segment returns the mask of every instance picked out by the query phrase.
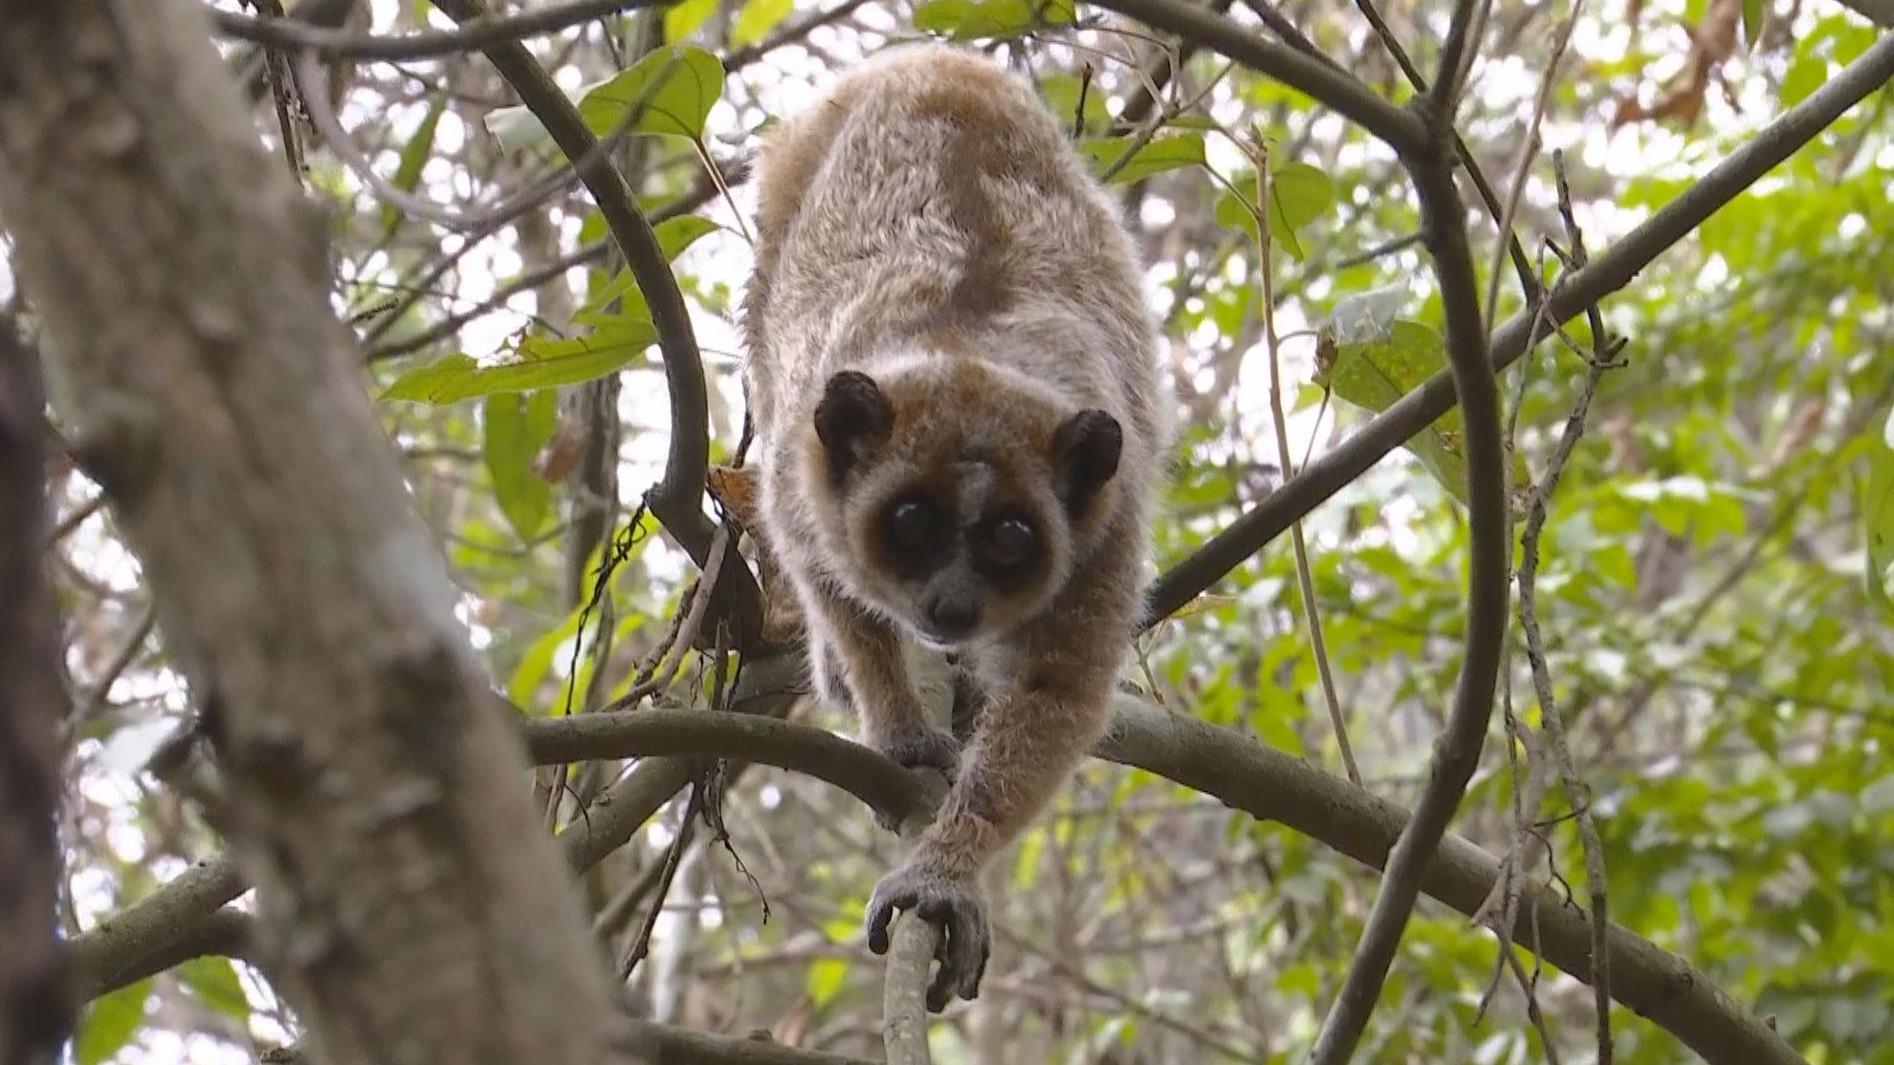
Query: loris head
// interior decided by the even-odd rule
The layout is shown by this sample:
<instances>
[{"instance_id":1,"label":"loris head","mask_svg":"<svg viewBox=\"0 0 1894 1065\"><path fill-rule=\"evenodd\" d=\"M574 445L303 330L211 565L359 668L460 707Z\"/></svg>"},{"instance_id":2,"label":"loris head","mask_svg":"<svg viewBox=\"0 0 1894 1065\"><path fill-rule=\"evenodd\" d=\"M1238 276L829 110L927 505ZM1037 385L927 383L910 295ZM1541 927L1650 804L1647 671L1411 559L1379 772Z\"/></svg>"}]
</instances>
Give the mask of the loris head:
<instances>
[{"instance_id":1,"label":"loris head","mask_svg":"<svg viewBox=\"0 0 1894 1065\"><path fill-rule=\"evenodd\" d=\"M966 644L1001 635L1042 611L1062 587L1111 508L1123 439L1119 421L1100 409L1074 409L1038 384L968 359L927 361L878 374L844 371L829 379L817 407L805 470L818 521L843 557L830 560L850 592L877 606L936 647Z\"/></svg>"}]
</instances>

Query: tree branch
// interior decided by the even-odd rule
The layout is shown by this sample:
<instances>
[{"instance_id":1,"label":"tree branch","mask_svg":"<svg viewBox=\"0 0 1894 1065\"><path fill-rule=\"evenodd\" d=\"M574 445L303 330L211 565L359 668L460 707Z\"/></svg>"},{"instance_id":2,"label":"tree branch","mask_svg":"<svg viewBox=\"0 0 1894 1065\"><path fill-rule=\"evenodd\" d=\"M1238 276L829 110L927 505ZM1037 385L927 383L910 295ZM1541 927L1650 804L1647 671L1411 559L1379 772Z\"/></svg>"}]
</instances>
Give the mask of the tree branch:
<instances>
[{"instance_id":1,"label":"tree branch","mask_svg":"<svg viewBox=\"0 0 1894 1065\"><path fill-rule=\"evenodd\" d=\"M1448 720L1435 744L1427 781L1411 821L1396 843L1344 983L1324 1023L1309 1060L1316 1065L1340 1065L1350 1059L1378 999L1431 856L1456 811L1478 763L1490 717L1507 618L1510 561L1506 471L1496 373L1488 358L1476 279L1466 235L1465 210L1453 181L1452 131L1442 109L1434 152L1404 158L1420 198L1422 227L1438 278L1452 378L1461 399L1469 516L1469 586L1465 654Z\"/></svg>"},{"instance_id":2,"label":"tree branch","mask_svg":"<svg viewBox=\"0 0 1894 1065\"><path fill-rule=\"evenodd\" d=\"M1894 28L1894 0L1838 0L1841 4L1878 26L1884 28Z\"/></svg>"},{"instance_id":3,"label":"tree branch","mask_svg":"<svg viewBox=\"0 0 1894 1065\"><path fill-rule=\"evenodd\" d=\"M437 58L518 42L528 37L550 34L624 11L667 4L674 0L574 0L570 3L532 9L515 15L487 15L461 20L457 29L386 36L359 34L312 24L291 18L264 18L210 8L209 13L218 32L277 49L311 51L328 58L389 61L401 61Z\"/></svg>"},{"instance_id":4,"label":"tree branch","mask_svg":"<svg viewBox=\"0 0 1894 1065\"><path fill-rule=\"evenodd\" d=\"M74 451L110 495L223 769L231 801L219 809L240 862L259 885L260 926L271 946L295 946L278 975L285 998L335 1061L413 1061L417 1047L449 1060L483 1060L525 1046L545 1065L595 1063L606 1048L607 978L591 960L588 927L521 790L509 784L525 766L517 735L493 709L436 542L415 509L355 368L360 354L330 305L326 223L258 142L256 129L211 42L209 24L197 0L111 5L11 0L0 24L0 209L16 242L12 263L47 331Z\"/></svg>"},{"instance_id":5,"label":"tree branch","mask_svg":"<svg viewBox=\"0 0 1894 1065\"><path fill-rule=\"evenodd\" d=\"M701 359L683 296L651 227L616 167L594 150L598 142L576 108L522 43L504 40L482 49L569 160L575 161L580 178L595 200L649 307L665 367L672 420L670 445L663 479L647 498L652 510L700 568L707 566L714 529L702 506L708 465L709 439L707 388ZM739 557L724 567L725 577L712 592L722 615L734 619L740 651L753 648L761 632L760 599L753 579ZM480 0L434 0L435 6L463 25L488 13Z\"/></svg>"},{"instance_id":6,"label":"tree branch","mask_svg":"<svg viewBox=\"0 0 1894 1065\"><path fill-rule=\"evenodd\" d=\"M636 1046L646 1055L650 1065L874 1065L863 1059L784 1047L763 1038L743 1038L693 1031L625 1016L615 1019L629 1042ZM316 1065L299 1044L271 1051L263 1060L270 1065Z\"/></svg>"},{"instance_id":7,"label":"tree branch","mask_svg":"<svg viewBox=\"0 0 1894 1065\"><path fill-rule=\"evenodd\" d=\"M1303 92L1357 124L1401 153L1418 150L1427 144L1427 132L1419 117L1383 98L1352 75L1285 45L1260 37L1247 28L1203 8L1175 0L1098 0L1097 6L1123 14L1160 29L1166 30Z\"/></svg>"},{"instance_id":8,"label":"tree branch","mask_svg":"<svg viewBox=\"0 0 1894 1065\"><path fill-rule=\"evenodd\" d=\"M162 934L149 943L149 952L137 955L130 965L119 966L107 972L81 958L75 958L77 971L84 981L78 992L86 1000L110 993L199 957L223 957L255 962L256 919L242 910L226 906L195 918L191 923L157 930Z\"/></svg>"},{"instance_id":9,"label":"tree branch","mask_svg":"<svg viewBox=\"0 0 1894 1065\"><path fill-rule=\"evenodd\" d=\"M1759 132L1697 182L1584 268L1567 276L1548 296L1544 312L1528 307L1496 330L1490 355L1495 371L1511 364L1543 338L1597 300L1621 288L1651 262L1894 75L1894 36L1878 41L1827 84ZM1236 568L1300 519L1453 407L1456 401L1452 375L1440 373L1379 414L1342 444L1315 460L1265 499L1160 577L1153 587L1141 631L1166 618Z\"/></svg>"},{"instance_id":10,"label":"tree branch","mask_svg":"<svg viewBox=\"0 0 1894 1065\"><path fill-rule=\"evenodd\" d=\"M534 719L522 723L530 755L539 764L655 756L700 756L705 752L767 764L805 774L841 788L897 822L930 810L910 773L867 747L830 732L765 717L688 710L647 708Z\"/></svg>"},{"instance_id":11,"label":"tree branch","mask_svg":"<svg viewBox=\"0 0 1894 1065\"><path fill-rule=\"evenodd\" d=\"M1117 701L1113 729L1094 751L1102 758L1150 772L1209 795L1260 820L1274 821L1380 870L1411 817L1406 810L1325 773L1307 762L1200 720L1122 695ZM1808 1065L1773 1028L1738 1004L1705 973L1620 926L1611 925L1607 937L1614 999L1677 1037L1712 1065ZM1551 886L1541 885L1528 892L1514 932L1517 940L1581 981L1589 971L1590 927L1583 909L1569 905ZM1427 860L1421 881L1423 891L1463 914L1473 917L1502 874L1498 859L1465 838L1448 833Z\"/></svg>"},{"instance_id":12,"label":"tree branch","mask_svg":"<svg viewBox=\"0 0 1894 1065\"><path fill-rule=\"evenodd\" d=\"M634 769L599 795L561 834L569 868L583 873L630 840L645 823L692 779L696 758L688 756L644 758ZM798 655L791 653L769 656L743 665L730 704L731 714L778 718L786 715L795 702L805 694L804 666Z\"/></svg>"},{"instance_id":13,"label":"tree branch","mask_svg":"<svg viewBox=\"0 0 1894 1065\"><path fill-rule=\"evenodd\" d=\"M43 547L49 537L49 510L44 483L48 448L39 360L6 317L0 317L0 513L7 524L0 531L0 871L0 1006L0 1062L54 1061L72 1026L74 1001L66 977L67 960L56 936L55 919L62 862L56 831L60 790L56 730L70 703L60 673L61 654L56 606L46 578Z\"/></svg>"},{"instance_id":14,"label":"tree branch","mask_svg":"<svg viewBox=\"0 0 1894 1065\"><path fill-rule=\"evenodd\" d=\"M1139 768L1201 792L1264 821L1274 821L1379 870L1411 817L1407 811L1293 757L1233 731L1123 695L1114 702L1114 723L1093 754L1116 764ZM1676 1036L1713 1065L1807 1065L1763 1021L1745 1011L1705 974L1620 926L1611 925L1607 937L1614 999ZM691 726L701 744L688 756L652 757L633 772L741 751L771 764L801 764L829 757L837 737L813 726L783 725L760 744L738 715L696 711L706 724ZM1584 910L1569 905L1550 886L1528 893L1515 931L1521 945L1536 943L1546 959L1581 980L1589 973L1590 925ZM1464 837L1448 834L1429 859L1421 883L1424 891L1469 917L1475 914L1502 874L1498 860ZM796 695L779 686L800 669L793 655L777 655L745 666L744 676L767 675L749 694L754 706ZM898 779L919 795L923 781L889 762L885 770L849 770L834 781L869 802ZM84 974L135 965L139 941L122 935L114 943L94 942L84 950ZM556 722L536 720L521 723L530 745L554 742L540 737L561 734ZM111 922L121 923L135 910L156 908L159 897L177 895L180 877ZM562 758L598 756L562 739L541 753ZM655 749L677 750L679 745L655 731L632 732ZM622 735L598 739L614 756L637 753ZM680 782L647 805L647 816L684 785ZM173 908L179 922L201 920L214 906L189 914ZM866 749L850 759L863 765L882 756ZM567 833L584 836L586 822L581 819ZM600 811L594 808L592 829L597 832ZM609 809L618 799L599 803Z\"/></svg>"},{"instance_id":15,"label":"tree branch","mask_svg":"<svg viewBox=\"0 0 1894 1065\"><path fill-rule=\"evenodd\" d=\"M197 863L141 899L69 941L79 998L87 1000L163 969L146 959L171 953L174 943L192 933L191 929L247 890L248 885L230 858L221 856Z\"/></svg>"}]
</instances>

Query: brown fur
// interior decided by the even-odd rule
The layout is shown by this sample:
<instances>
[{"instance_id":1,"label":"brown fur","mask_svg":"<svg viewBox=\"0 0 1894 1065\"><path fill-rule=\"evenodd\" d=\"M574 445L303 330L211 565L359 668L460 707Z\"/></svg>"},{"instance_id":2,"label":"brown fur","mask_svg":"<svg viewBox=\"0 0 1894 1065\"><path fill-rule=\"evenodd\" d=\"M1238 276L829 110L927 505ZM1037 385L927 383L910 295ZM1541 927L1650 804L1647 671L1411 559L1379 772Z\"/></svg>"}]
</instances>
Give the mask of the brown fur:
<instances>
[{"instance_id":1,"label":"brown fur","mask_svg":"<svg viewBox=\"0 0 1894 1065\"><path fill-rule=\"evenodd\" d=\"M1042 808L1109 720L1109 701L1140 603L1149 526L1169 432L1135 254L1116 211L1029 87L969 52L928 47L902 49L867 63L771 137L761 157L758 260L745 303L749 398L758 426L762 537L802 601L817 678L828 697L855 706L867 741L905 762L957 770L948 801L904 868L885 880L870 908L871 945L891 906L933 913L964 943L943 962L942 981L970 998L984 960L983 917L965 912L977 871ZM956 651L984 706L965 751L925 719L900 649L913 638ZM1029 560L1013 563L1000 535L1029 529ZM924 547L904 546L900 529L922 529Z\"/></svg>"}]
</instances>

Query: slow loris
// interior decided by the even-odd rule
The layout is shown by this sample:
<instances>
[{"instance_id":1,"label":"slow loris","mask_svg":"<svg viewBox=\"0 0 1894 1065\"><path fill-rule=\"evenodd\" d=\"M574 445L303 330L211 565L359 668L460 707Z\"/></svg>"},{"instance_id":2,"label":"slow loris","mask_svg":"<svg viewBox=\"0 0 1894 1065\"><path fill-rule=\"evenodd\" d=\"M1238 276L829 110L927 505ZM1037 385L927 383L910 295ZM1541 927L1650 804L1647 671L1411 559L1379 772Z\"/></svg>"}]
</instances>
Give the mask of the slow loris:
<instances>
[{"instance_id":1,"label":"slow loris","mask_svg":"<svg viewBox=\"0 0 1894 1065\"><path fill-rule=\"evenodd\" d=\"M928 45L890 50L845 76L827 96L769 136L760 159L757 263L746 294L747 388L757 430L763 542L800 599L819 691L858 712L865 740L902 764L942 768L954 781L941 812L904 865L879 883L865 916L871 950L885 952L892 912L908 909L941 926L945 942L929 1008L976 995L989 947L976 876L983 865L1037 815L1108 723L1110 701L1141 603L1150 524L1169 436L1168 401L1156 365L1153 321L1141 294L1137 256L1119 213L1028 84L968 51ZM925 719L899 647L904 638L955 654L981 694L982 710L966 747Z\"/></svg>"}]
</instances>

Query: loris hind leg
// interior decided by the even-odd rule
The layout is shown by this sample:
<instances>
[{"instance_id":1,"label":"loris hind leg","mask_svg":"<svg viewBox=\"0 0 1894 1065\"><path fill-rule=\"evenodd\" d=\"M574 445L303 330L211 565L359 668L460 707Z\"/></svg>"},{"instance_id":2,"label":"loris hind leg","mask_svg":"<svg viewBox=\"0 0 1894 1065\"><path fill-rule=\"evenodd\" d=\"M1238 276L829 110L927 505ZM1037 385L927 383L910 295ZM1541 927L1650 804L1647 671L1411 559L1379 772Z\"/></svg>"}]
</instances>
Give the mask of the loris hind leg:
<instances>
[{"instance_id":1,"label":"loris hind leg","mask_svg":"<svg viewBox=\"0 0 1894 1065\"><path fill-rule=\"evenodd\" d=\"M810 654L822 656L815 670L823 682L842 689L860 721L863 741L905 768L936 768L951 779L959 762L960 745L951 732L929 723L904 656L901 637L891 624L838 595L819 588L810 596L821 619L821 635L811 639Z\"/></svg>"}]
</instances>

